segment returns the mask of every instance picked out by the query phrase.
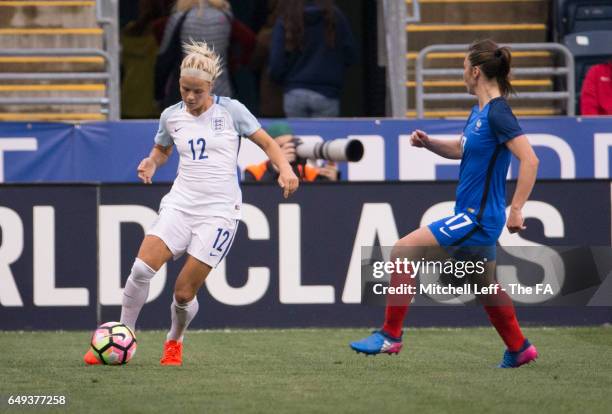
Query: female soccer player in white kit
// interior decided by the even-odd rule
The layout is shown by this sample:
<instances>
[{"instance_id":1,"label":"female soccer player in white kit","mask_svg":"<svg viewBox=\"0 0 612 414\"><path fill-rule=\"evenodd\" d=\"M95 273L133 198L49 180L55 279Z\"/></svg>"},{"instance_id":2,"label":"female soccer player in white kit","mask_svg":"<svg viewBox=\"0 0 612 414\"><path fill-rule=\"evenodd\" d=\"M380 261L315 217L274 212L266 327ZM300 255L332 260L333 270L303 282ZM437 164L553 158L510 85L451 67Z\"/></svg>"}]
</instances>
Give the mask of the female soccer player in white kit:
<instances>
[{"instance_id":1,"label":"female soccer player in white kit","mask_svg":"<svg viewBox=\"0 0 612 414\"><path fill-rule=\"evenodd\" d=\"M163 110L153 150L138 166L138 176L146 184L151 183L156 169L166 163L175 145L180 155L178 173L171 190L161 201L158 218L144 238L124 289L121 317L121 322L134 330L139 313L147 298L151 279L165 262L187 253L187 259L176 281L171 309L172 326L166 337L161 365L182 365L182 336L198 310L197 293L211 270L221 262L231 248L241 211L241 194L237 174L237 159L241 136L247 137L261 147L280 171L278 182L286 198L298 188L298 180L275 141L262 129L259 123L246 107L236 100L211 94L213 82L221 73L219 57L204 43L193 42L185 47L186 56L181 63L180 89L182 101ZM84 357L87 364L99 364L91 349Z\"/></svg>"}]
</instances>

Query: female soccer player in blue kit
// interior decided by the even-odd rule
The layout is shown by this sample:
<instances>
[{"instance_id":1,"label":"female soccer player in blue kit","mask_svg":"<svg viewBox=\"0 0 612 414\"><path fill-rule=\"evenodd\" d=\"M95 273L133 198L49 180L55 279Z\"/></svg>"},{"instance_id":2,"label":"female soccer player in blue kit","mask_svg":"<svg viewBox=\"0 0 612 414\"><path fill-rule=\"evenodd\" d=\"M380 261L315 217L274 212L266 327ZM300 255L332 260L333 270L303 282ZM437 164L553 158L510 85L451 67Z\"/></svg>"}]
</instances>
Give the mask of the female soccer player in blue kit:
<instances>
[{"instance_id":1,"label":"female soccer player in blue kit","mask_svg":"<svg viewBox=\"0 0 612 414\"><path fill-rule=\"evenodd\" d=\"M397 242L392 253L393 261L401 248L413 248L431 246L477 246L486 248L487 258L493 260L488 267L488 280L494 280L494 248L505 223L511 234L525 229L521 211L535 183L539 161L504 97L513 91L509 79L511 59L510 51L489 39L472 44L464 61L464 81L470 94L476 95L478 102L473 108L465 126L461 138L454 140L431 139L424 131L417 130L412 133L411 142L414 146L427 149L441 156L452 159L461 159L459 182L456 195L455 215L441 219L414 231ZM534 360L538 355L536 348L524 337L519 326L511 300L503 290L490 297L479 297L491 321L507 347L499 367L505 368L518 367ZM399 303L393 303L388 297L383 328L364 339L349 344L352 349L365 354L398 353L402 346L402 325L412 296ZM511 204L509 215L506 222L505 182L512 154L520 160L518 181ZM391 286L400 278L398 272L391 275Z\"/></svg>"}]
</instances>

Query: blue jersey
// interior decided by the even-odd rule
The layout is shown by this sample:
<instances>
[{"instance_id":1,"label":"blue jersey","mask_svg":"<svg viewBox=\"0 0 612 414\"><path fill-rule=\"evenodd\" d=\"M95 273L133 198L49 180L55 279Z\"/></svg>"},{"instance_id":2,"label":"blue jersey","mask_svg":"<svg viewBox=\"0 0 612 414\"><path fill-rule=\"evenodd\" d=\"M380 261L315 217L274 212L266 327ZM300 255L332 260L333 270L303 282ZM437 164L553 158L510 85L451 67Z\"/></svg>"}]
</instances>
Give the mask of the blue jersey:
<instances>
[{"instance_id":1,"label":"blue jersey","mask_svg":"<svg viewBox=\"0 0 612 414\"><path fill-rule=\"evenodd\" d=\"M459 184L456 193L456 211L471 214L479 224L504 227L505 219L505 184L511 158L511 154L505 144L509 140L522 135L523 132L507 102L503 97L493 98L481 111L477 105L473 107L463 132L462 141L463 152L460 168Z\"/></svg>"},{"instance_id":2,"label":"blue jersey","mask_svg":"<svg viewBox=\"0 0 612 414\"><path fill-rule=\"evenodd\" d=\"M462 141L463 152L460 168L459 184L456 193L455 215L433 222L428 226L441 246L467 246L471 249L453 251L454 257L467 257L480 256L495 261L495 245L505 223L505 184L511 158L511 154L505 144L509 140L524 134L504 97L499 97L491 100L481 111L477 105L471 111L463 132Z\"/></svg>"}]
</instances>

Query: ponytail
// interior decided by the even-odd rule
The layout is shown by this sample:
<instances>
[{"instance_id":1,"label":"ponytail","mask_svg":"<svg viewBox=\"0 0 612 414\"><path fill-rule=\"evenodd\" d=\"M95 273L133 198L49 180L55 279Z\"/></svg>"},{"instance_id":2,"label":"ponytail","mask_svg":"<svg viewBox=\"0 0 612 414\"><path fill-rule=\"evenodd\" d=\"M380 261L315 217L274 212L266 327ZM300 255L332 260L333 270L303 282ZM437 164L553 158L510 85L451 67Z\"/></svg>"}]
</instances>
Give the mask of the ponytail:
<instances>
[{"instance_id":1,"label":"ponytail","mask_svg":"<svg viewBox=\"0 0 612 414\"><path fill-rule=\"evenodd\" d=\"M509 47L500 47L493 41L488 39L475 42L469 47L468 58L470 65L474 67L478 66L486 78L496 80L502 95L507 96L511 94L516 94L510 80L511 54Z\"/></svg>"}]
</instances>

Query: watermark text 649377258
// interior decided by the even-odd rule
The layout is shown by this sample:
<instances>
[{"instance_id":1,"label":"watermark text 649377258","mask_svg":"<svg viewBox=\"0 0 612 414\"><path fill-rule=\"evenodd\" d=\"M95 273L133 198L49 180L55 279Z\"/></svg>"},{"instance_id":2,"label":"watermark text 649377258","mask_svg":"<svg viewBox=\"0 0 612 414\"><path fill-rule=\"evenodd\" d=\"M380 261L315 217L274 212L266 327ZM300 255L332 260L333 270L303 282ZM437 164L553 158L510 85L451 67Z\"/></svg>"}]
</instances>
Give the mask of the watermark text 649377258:
<instances>
[{"instance_id":1,"label":"watermark text 649377258","mask_svg":"<svg viewBox=\"0 0 612 414\"><path fill-rule=\"evenodd\" d=\"M29 394L9 394L0 396L0 407L14 406L18 407L33 406L65 406L68 402L68 398L64 395Z\"/></svg>"}]
</instances>

